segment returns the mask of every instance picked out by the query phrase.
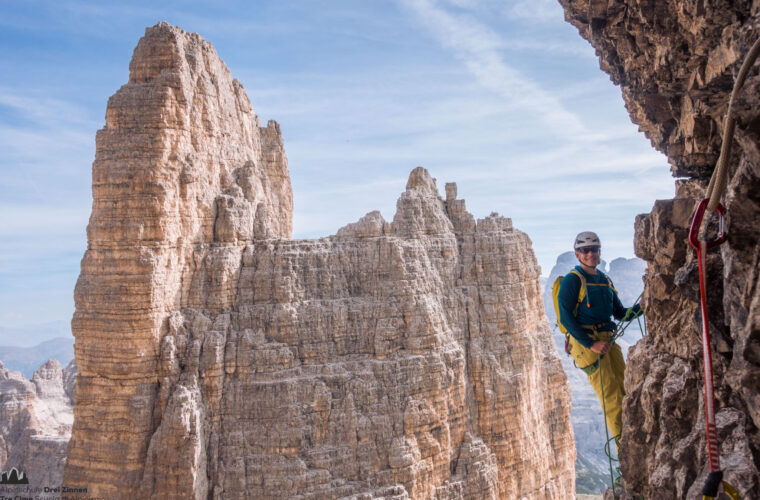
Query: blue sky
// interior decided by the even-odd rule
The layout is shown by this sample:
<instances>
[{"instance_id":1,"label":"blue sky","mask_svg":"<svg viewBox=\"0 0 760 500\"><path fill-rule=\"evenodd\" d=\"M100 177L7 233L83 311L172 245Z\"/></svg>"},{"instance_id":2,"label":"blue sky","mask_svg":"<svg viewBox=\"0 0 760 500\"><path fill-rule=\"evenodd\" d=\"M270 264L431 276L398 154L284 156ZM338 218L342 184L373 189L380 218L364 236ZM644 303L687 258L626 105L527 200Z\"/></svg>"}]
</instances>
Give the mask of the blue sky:
<instances>
[{"instance_id":1,"label":"blue sky","mask_svg":"<svg viewBox=\"0 0 760 500\"><path fill-rule=\"evenodd\" d=\"M91 206L90 182L96 131L103 126L107 98L127 81L130 56L145 28L162 20L200 34L213 44L234 75L242 82L262 122L273 118L281 123L294 191L294 237L323 237L376 208L390 221L410 170L421 164L437 178L440 191L446 182L457 182L459 195L477 218L495 211L512 218L516 226L529 234L545 275L579 230L594 229L602 236L605 259L632 256L633 218L650 210L654 199L672 197L673 183L666 160L630 122L619 91L600 70L593 50L563 18L563 11L555 0L284 0L237 2L128 2L0 0L0 239L0 345L13 343L14 338L3 338L2 328L69 320L73 312L72 294L86 244L85 230Z\"/></svg>"}]
</instances>

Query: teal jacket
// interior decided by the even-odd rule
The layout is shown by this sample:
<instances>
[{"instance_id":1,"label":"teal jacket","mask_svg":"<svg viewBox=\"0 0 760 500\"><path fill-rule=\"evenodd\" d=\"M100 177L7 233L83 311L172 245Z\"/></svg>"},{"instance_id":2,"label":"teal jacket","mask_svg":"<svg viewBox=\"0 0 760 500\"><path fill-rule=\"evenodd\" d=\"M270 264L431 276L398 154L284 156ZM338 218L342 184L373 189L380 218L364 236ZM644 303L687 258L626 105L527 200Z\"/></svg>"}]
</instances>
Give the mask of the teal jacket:
<instances>
[{"instance_id":1,"label":"teal jacket","mask_svg":"<svg viewBox=\"0 0 760 500\"><path fill-rule=\"evenodd\" d=\"M622 319L625 315L627 310L622 304L615 290L610 286L593 286L597 285L610 285L611 283L605 274L598 269L595 275L585 272L579 265L574 268L583 275L587 283L587 289L586 296L578 307L577 316L574 312L581 287L581 280L574 273L568 273L561 282L558 297L558 303L560 315L559 321L578 342L586 348L590 348L595 341L589 336L590 330L582 328L581 325L604 325L598 328L602 331L613 331L617 325L610 318ZM635 308L634 312L639 312Z\"/></svg>"}]
</instances>

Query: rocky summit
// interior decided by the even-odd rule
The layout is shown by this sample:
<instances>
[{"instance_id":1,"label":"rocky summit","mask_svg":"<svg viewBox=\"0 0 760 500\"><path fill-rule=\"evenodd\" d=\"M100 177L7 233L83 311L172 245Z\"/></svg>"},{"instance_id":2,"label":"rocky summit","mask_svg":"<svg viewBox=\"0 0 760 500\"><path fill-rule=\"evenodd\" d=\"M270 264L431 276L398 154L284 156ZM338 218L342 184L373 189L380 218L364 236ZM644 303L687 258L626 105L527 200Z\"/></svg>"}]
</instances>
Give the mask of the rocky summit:
<instances>
[{"instance_id":1,"label":"rocky summit","mask_svg":"<svg viewBox=\"0 0 760 500\"><path fill-rule=\"evenodd\" d=\"M602 67L620 87L630 116L657 149L667 155L677 180L675 199L656 201L651 213L636 218L635 253L648 262L643 301L650 333L630 351L626 375L621 456L626 489L649 498L697 498L708 471L705 431L699 286L696 255L686 242L692 215L702 197L720 152L725 114L737 74L747 52L760 34L757 2L745 1L666 0L654 2L613 0L603 2L562 0L566 17L596 49ZM760 128L760 77L756 63L735 102L737 122L729 164L729 184L722 202L726 205L727 242L709 253L707 260L708 317L712 336L717 428L724 476L744 498L760 498L760 288L757 283L760 272Z\"/></svg>"},{"instance_id":2,"label":"rocky summit","mask_svg":"<svg viewBox=\"0 0 760 500\"><path fill-rule=\"evenodd\" d=\"M111 498L441 498L573 498L575 452L569 416L569 391L544 312L539 281L540 273L528 237L497 214L475 221L450 183L443 198L426 169L413 169L391 222L372 212L329 237L313 240L291 240L292 194L280 128L274 121L262 128L242 87L209 44L199 37L163 23L147 30L134 52L129 81L108 102L105 127L98 132L93 174L93 209L88 228L88 246L75 292L76 312L72 322L78 371L74 425L63 479L67 487L87 490L89 496Z\"/></svg>"}]
</instances>

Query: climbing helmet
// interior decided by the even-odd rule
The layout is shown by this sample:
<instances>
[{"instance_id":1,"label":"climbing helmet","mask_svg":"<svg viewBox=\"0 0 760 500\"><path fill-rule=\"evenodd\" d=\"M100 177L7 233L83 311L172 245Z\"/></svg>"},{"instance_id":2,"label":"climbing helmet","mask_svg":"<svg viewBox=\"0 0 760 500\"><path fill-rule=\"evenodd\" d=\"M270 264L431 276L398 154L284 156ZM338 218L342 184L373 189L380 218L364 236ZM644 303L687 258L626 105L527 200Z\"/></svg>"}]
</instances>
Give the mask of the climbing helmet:
<instances>
[{"instance_id":1,"label":"climbing helmet","mask_svg":"<svg viewBox=\"0 0 760 500\"><path fill-rule=\"evenodd\" d=\"M578 234L575 239L574 244L574 249L576 250L583 247L594 246L601 246L601 244L598 236L596 233L589 231L585 231Z\"/></svg>"}]
</instances>

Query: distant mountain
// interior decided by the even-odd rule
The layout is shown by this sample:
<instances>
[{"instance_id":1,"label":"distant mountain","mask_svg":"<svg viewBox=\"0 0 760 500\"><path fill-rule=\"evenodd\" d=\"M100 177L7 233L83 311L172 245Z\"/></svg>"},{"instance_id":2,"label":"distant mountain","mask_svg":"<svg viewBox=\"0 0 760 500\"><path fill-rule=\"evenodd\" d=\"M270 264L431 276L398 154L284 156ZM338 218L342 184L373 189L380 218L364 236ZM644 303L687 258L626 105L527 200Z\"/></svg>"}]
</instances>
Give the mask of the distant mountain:
<instances>
[{"instance_id":1,"label":"distant mountain","mask_svg":"<svg viewBox=\"0 0 760 500\"><path fill-rule=\"evenodd\" d=\"M31 379L34 372L38 368L49 359L56 359L61 365L66 366L74 357L73 345L74 341L74 337L60 337L42 342L32 347L4 346L0 346L0 362L9 370L21 371L27 379Z\"/></svg>"},{"instance_id":2,"label":"distant mountain","mask_svg":"<svg viewBox=\"0 0 760 500\"><path fill-rule=\"evenodd\" d=\"M646 262L637 258L628 259L622 258L616 258L609 263L609 269L607 273L618 291L620 299L625 306L631 306L643 291L643 282L642 278L646 270Z\"/></svg>"},{"instance_id":3,"label":"distant mountain","mask_svg":"<svg viewBox=\"0 0 760 500\"><path fill-rule=\"evenodd\" d=\"M70 321L66 320L57 320L57 321L19 326L6 326L0 325L0 346L7 345L22 347L33 347L45 341L60 337L71 337Z\"/></svg>"},{"instance_id":4,"label":"distant mountain","mask_svg":"<svg viewBox=\"0 0 760 500\"><path fill-rule=\"evenodd\" d=\"M574 366L572 358L564 352L565 337L558 329L552 296L552 285L557 277L566 274L578 264L573 252L569 251L558 256L555 265L544 282L542 294L547 316L553 331L553 336L571 387L573 403L571 414L571 420L575 435L577 455L576 466L576 493L601 493L610 484L608 460L604 452L605 431L601 408L597 397L587 380L585 374ZM616 258L609 263L609 270L606 262L602 260L598 267L611 278L624 306L631 306L641 293L643 289L642 277L646 269L646 263L640 259ZM625 355L629 346L641 339L641 333L635 321L618 341Z\"/></svg>"},{"instance_id":5,"label":"distant mountain","mask_svg":"<svg viewBox=\"0 0 760 500\"><path fill-rule=\"evenodd\" d=\"M0 363L0 428L0 470L9 473L2 479L5 484L28 484L32 487L46 487L57 488L61 483L67 448L73 422L73 395L76 385L77 367L73 361L63 368L57 360L50 359L37 369L29 381L19 371L9 370ZM12 498L1 494L0 498ZM27 496L15 496L15 498L27 498Z\"/></svg>"}]
</instances>

